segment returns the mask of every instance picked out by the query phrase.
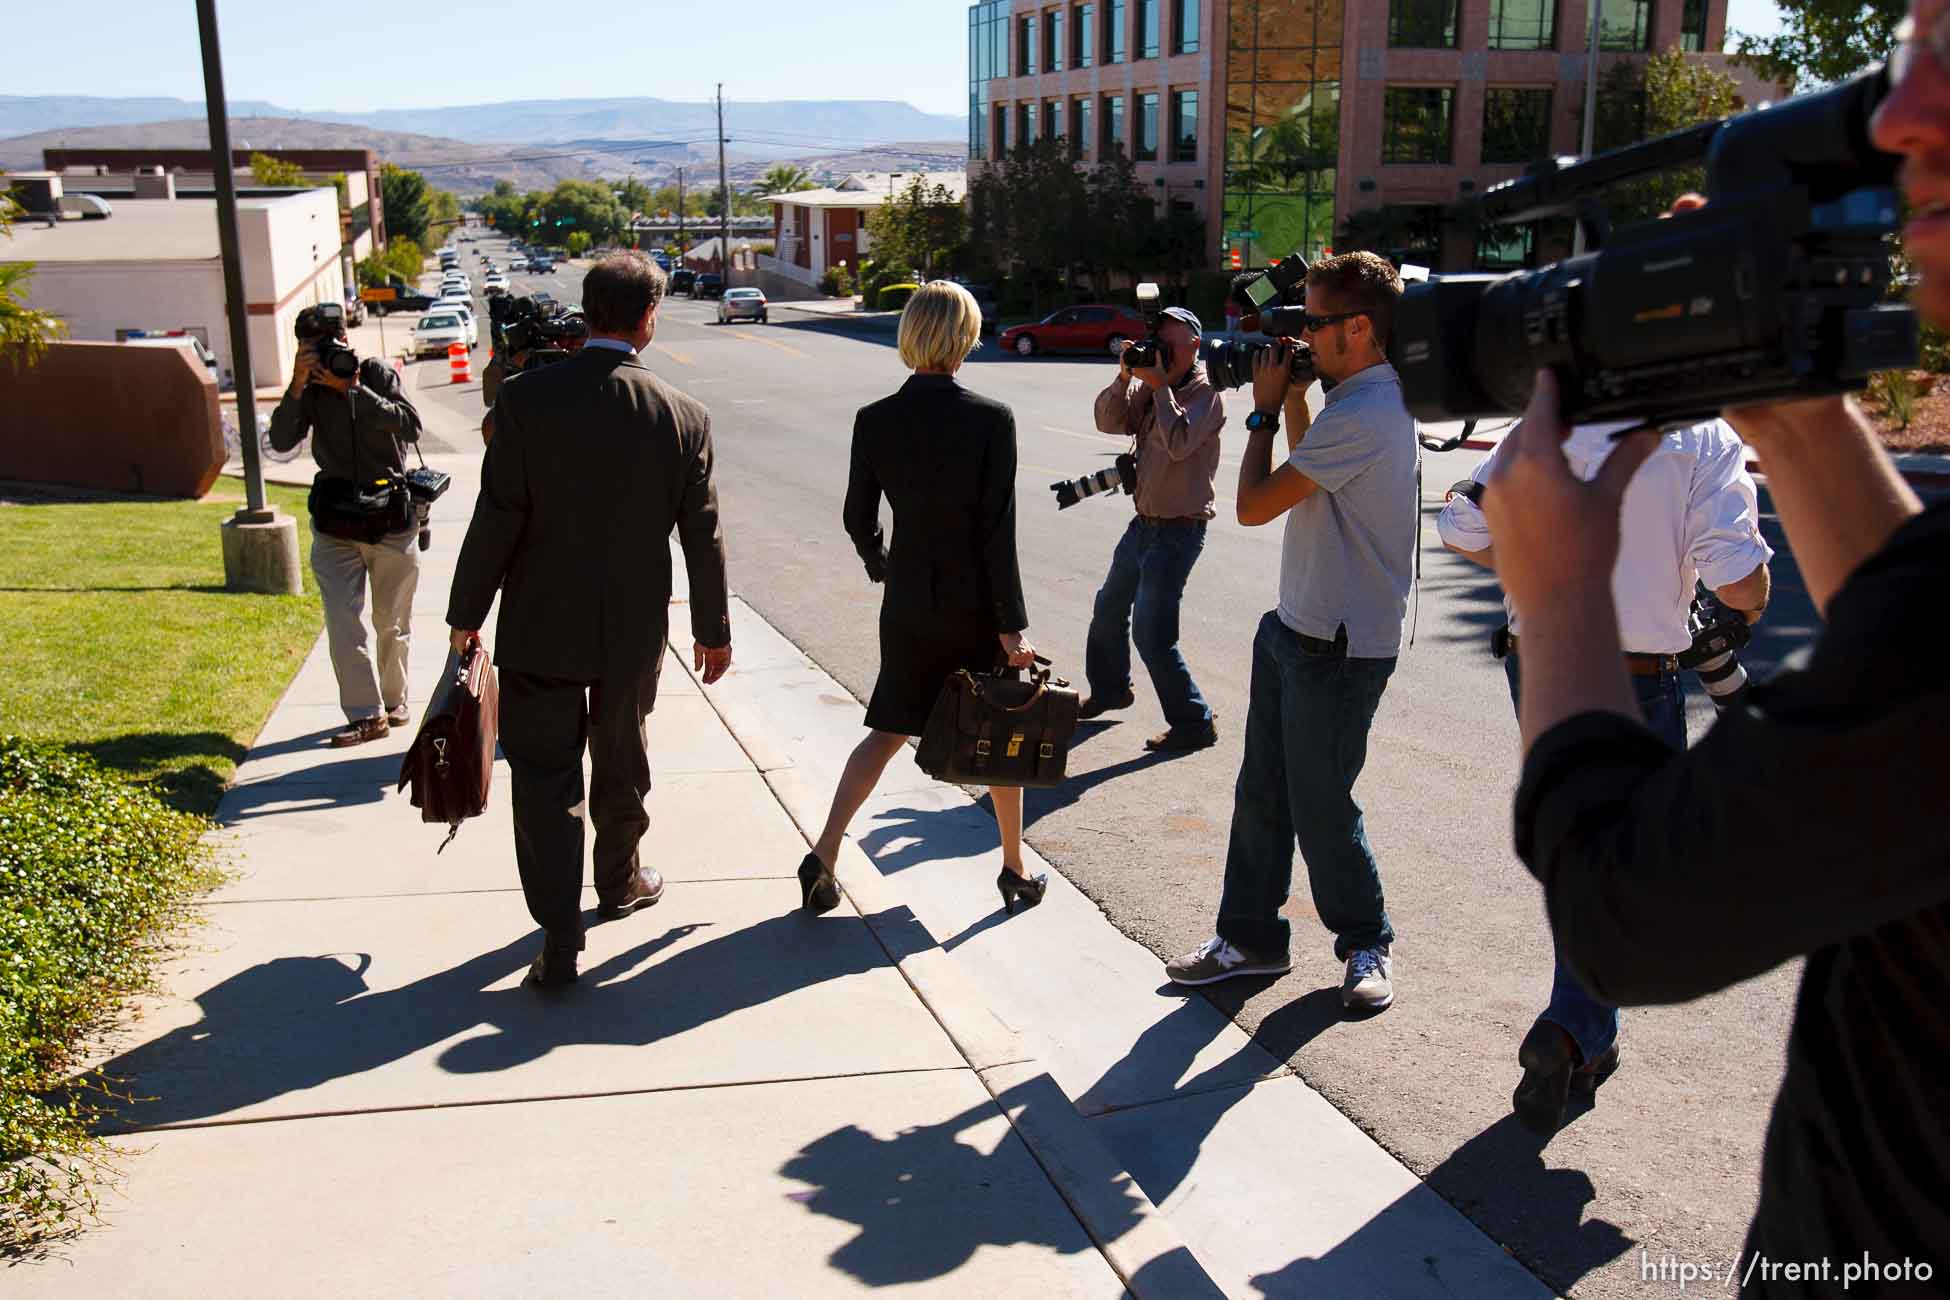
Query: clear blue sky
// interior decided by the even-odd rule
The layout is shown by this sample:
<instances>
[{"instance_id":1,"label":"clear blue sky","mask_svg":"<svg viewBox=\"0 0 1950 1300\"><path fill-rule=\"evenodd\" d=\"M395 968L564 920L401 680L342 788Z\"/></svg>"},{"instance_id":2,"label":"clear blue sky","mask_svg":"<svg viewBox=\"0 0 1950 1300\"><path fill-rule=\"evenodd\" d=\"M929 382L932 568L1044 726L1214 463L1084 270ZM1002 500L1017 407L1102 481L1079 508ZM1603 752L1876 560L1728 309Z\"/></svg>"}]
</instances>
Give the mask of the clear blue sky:
<instances>
[{"instance_id":1,"label":"clear blue sky","mask_svg":"<svg viewBox=\"0 0 1950 1300\"><path fill-rule=\"evenodd\" d=\"M723 81L728 99L902 99L928 112L966 112L966 4L958 0L848 0L832 5L763 0L738 6L563 4L486 0L448 6L357 0L285 5L267 0L219 0L228 95L301 110L427 107L533 98L644 96L701 102ZM0 94L170 95L201 101L201 74L193 6L173 0L97 0L79 6L54 2L8 4L6 77ZM1730 28L1762 34L1779 28L1773 0L1731 0Z\"/></svg>"}]
</instances>

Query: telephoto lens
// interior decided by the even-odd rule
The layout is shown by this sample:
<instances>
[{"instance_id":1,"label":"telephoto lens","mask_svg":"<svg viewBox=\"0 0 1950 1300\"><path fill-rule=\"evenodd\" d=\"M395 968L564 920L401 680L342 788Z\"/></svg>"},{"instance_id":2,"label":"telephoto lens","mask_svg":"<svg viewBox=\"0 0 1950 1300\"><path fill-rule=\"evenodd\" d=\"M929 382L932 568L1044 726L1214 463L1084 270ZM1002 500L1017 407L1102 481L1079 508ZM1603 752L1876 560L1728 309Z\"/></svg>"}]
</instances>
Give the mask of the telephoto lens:
<instances>
[{"instance_id":1,"label":"telephoto lens","mask_svg":"<svg viewBox=\"0 0 1950 1300\"><path fill-rule=\"evenodd\" d=\"M1694 671L1719 710L1726 710L1737 704L1743 696L1749 683L1748 675L1737 654L1751 641L1751 628L1744 616L1724 604L1709 592L1702 590L1696 594L1688 621L1693 644L1677 657L1680 668Z\"/></svg>"},{"instance_id":2,"label":"telephoto lens","mask_svg":"<svg viewBox=\"0 0 1950 1300\"><path fill-rule=\"evenodd\" d=\"M359 359L355 351L338 338L327 336L316 341L315 348L317 357L322 367L336 378L349 380L356 376L359 366Z\"/></svg>"}]
</instances>

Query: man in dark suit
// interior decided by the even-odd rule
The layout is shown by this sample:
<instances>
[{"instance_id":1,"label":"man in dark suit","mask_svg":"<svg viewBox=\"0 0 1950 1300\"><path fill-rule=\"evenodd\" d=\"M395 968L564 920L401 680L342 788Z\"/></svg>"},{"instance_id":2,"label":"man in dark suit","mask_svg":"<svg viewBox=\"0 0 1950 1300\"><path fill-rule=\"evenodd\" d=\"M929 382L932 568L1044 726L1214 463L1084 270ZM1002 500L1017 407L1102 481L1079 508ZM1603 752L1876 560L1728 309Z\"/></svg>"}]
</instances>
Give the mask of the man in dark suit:
<instances>
[{"instance_id":1,"label":"man in dark suit","mask_svg":"<svg viewBox=\"0 0 1950 1300\"><path fill-rule=\"evenodd\" d=\"M501 671L500 744L511 765L517 862L529 910L546 937L527 979L538 988L573 982L584 935L580 901L584 811L595 822L594 879L602 918L616 918L659 901L663 878L637 859L650 783L645 720L653 707L667 636L671 574L668 538L677 529L688 570L695 663L706 686L721 678L731 661L727 587L707 410L659 381L635 356L653 335L665 277L643 253L629 252L600 261L585 277L582 297L592 336L582 351L546 368L508 378L498 396L479 498L455 574L447 617L457 651L478 633L498 589L502 596L495 660ZM588 745L593 776L586 803L580 756Z\"/></svg>"}]
</instances>

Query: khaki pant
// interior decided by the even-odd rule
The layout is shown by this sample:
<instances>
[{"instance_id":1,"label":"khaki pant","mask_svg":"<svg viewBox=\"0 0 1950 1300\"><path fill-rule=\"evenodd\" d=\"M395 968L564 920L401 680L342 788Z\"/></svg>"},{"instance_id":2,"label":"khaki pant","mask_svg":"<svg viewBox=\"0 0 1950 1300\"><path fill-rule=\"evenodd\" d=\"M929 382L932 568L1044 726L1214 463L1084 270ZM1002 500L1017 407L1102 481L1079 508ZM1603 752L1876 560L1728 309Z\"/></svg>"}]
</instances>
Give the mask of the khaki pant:
<instances>
[{"instance_id":1,"label":"khaki pant","mask_svg":"<svg viewBox=\"0 0 1950 1300\"><path fill-rule=\"evenodd\" d=\"M371 717L406 703L411 616L419 575L416 527L368 545L313 532L310 562L323 604L329 650L339 688L340 702L349 722ZM379 662L377 678L368 648L364 613L368 578L372 587L373 625L377 633Z\"/></svg>"}]
</instances>

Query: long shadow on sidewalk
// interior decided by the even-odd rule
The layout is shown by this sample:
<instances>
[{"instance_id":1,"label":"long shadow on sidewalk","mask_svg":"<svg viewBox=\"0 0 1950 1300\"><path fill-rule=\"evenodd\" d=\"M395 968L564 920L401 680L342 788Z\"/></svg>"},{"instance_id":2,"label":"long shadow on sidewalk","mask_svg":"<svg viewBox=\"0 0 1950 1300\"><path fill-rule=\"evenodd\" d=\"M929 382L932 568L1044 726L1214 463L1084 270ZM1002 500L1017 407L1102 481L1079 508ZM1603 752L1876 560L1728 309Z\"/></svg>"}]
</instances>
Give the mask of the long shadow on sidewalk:
<instances>
[{"instance_id":1,"label":"long shadow on sidewalk","mask_svg":"<svg viewBox=\"0 0 1950 1300\"><path fill-rule=\"evenodd\" d=\"M842 943L793 912L682 949L659 963L652 960L703 927L695 923L671 927L584 972L580 983L551 998L519 986L491 989L525 966L540 942L536 931L444 971L393 989L369 993L365 975L370 959L358 954L356 968L334 955L281 957L244 970L196 996L203 1018L124 1053L99 1068L114 1096L134 1096L106 1126L116 1131L221 1118L277 1098L380 1068L481 1027L492 1031L454 1041L436 1059L441 1070L462 1075L510 1070L576 1044L646 1046L813 985L886 966L885 954L861 932ZM98 1076L92 1073L70 1085L86 1091Z\"/></svg>"}]
</instances>

